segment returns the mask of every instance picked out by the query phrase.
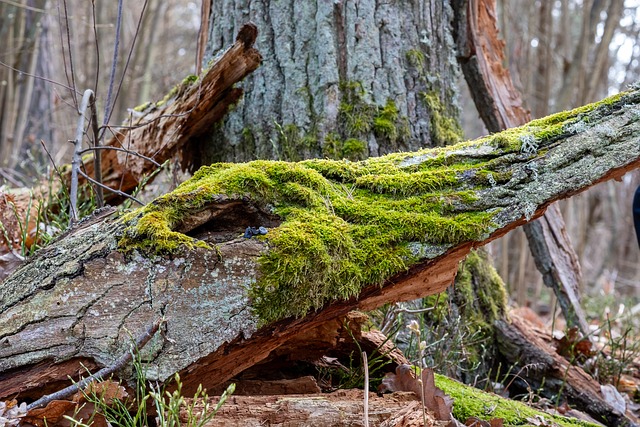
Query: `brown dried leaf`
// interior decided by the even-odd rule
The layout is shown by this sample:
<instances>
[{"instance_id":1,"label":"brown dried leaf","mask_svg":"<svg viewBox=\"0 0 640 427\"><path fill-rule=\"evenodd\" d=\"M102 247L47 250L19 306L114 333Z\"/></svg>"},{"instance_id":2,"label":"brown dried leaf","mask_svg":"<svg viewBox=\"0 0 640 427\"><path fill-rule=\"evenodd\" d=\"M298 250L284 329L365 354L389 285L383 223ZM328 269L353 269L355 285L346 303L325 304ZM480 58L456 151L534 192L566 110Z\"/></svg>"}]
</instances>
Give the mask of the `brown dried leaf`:
<instances>
[{"instance_id":1,"label":"brown dried leaf","mask_svg":"<svg viewBox=\"0 0 640 427\"><path fill-rule=\"evenodd\" d=\"M595 354L591 341L587 337L582 337L577 327L571 327L561 339L554 339L557 353L567 358L575 359L579 361L584 361Z\"/></svg>"},{"instance_id":2,"label":"brown dried leaf","mask_svg":"<svg viewBox=\"0 0 640 427\"><path fill-rule=\"evenodd\" d=\"M65 413L74 409L77 403L66 400L53 400L44 408L38 408L30 410L23 418L24 422L34 425L37 427L53 426L59 423Z\"/></svg>"},{"instance_id":3,"label":"brown dried leaf","mask_svg":"<svg viewBox=\"0 0 640 427\"><path fill-rule=\"evenodd\" d=\"M395 374L391 373L387 373L378 389L379 392L409 391L413 392L418 396L422 396L424 405L428 410L434 413L436 420L443 421L452 421L451 415L453 400L440 389L435 386L435 382L433 370L429 368L423 369L421 373L421 379L416 378L413 368L409 365L403 364L397 367Z\"/></svg>"},{"instance_id":4,"label":"brown dried leaf","mask_svg":"<svg viewBox=\"0 0 640 427\"><path fill-rule=\"evenodd\" d=\"M484 420L480 419L476 417L469 417L465 422L465 426L470 427L491 427L490 423Z\"/></svg>"},{"instance_id":5,"label":"brown dried leaf","mask_svg":"<svg viewBox=\"0 0 640 427\"><path fill-rule=\"evenodd\" d=\"M120 383L110 380L106 380L99 382L92 382L88 384L84 391L85 394L89 395L93 394L97 396L108 405L111 405L114 400L123 400L127 398L128 394L125 389ZM79 401L81 400L76 400L77 392L74 396L74 401Z\"/></svg>"}]
</instances>

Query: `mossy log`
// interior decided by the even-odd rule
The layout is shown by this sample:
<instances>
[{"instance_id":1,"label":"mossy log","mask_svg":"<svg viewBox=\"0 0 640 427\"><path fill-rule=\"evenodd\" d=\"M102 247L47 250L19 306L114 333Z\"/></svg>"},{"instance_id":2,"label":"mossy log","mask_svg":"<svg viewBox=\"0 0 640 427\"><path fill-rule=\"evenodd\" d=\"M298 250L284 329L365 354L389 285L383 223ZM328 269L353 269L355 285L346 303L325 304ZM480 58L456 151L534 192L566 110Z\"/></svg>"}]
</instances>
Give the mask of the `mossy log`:
<instances>
[{"instance_id":1,"label":"mossy log","mask_svg":"<svg viewBox=\"0 0 640 427\"><path fill-rule=\"evenodd\" d=\"M413 299L442 291L452 283L459 262L471 250L542 214L549 203L570 196L604 180L617 179L640 164L640 90L633 90L569 112L563 112L501 133L448 147L394 154L359 162L310 160L297 163L259 161L243 164L217 164L204 168L173 192L161 197L145 207L122 216L109 216L89 221L41 251L0 285L0 399L11 395L38 396L81 368L79 362L91 367L111 364L124 350L130 340L163 316L167 327L146 346L142 356L149 362L149 377L163 380L180 370L187 391L201 383L210 389L263 359L293 337L355 308L368 310L388 302ZM265 227L252 238L243 237L247 227Z\"/></svg>"}]
</instances>

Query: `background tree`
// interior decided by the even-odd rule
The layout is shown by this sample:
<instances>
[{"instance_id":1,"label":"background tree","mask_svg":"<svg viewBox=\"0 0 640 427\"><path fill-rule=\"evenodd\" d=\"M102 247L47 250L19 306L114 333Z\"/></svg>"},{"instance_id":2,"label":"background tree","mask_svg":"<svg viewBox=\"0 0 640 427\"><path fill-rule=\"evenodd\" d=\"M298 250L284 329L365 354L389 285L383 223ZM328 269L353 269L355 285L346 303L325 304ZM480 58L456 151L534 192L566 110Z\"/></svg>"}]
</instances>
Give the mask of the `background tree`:
<instances>
[{"instance_id":1,"label":"background tree","mask_svg":"<svg viewBox=\"0 0 640 427\"><path fill-rule=\"evenodd\" d=\"M514 81L533 117L540 117L552 112L572 108L624 89L638 79L640 49L638 45L638 6L615 0L578 2L571 0L554 1L544 0L539 2L517 1L498 1L499 20L502 34L506 42L507 60ZM638 172L625 176L622 183L611 182L590 190L579 196L560 203L571 239L580 260L583 273L583 293L602 301L607 301L614 311L618 309L613 303L614 293L631 297L630 302L637 304L633 296L637 294L640 271L637 261L637 243L628 231L633 227L629 209L635 188L640 182ZM545 311L553 310L554 299L542 285L542 279L527 248L527 242L521 229L492 244L490 248L501 276L509 286L510 294L519 305L533 305L534 309ZM464 103L463 126L468 137L478 136L487 132L479 128L474 106Z\"/></svg>"}]
</instances>

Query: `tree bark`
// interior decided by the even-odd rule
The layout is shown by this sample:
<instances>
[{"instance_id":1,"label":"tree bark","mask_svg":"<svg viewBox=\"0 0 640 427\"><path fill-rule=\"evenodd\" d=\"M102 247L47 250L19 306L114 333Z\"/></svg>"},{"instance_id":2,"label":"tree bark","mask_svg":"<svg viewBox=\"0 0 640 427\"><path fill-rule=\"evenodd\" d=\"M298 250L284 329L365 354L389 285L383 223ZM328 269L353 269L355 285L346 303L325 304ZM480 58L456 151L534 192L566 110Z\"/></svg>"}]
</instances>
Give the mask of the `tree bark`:
<instances>
[{"instance_id":1,"label":"tree bark","mask_svg":"<svg viewBox=\"0 0 640 427\"><path fill-rule=\"evenodd\" d=\"M122 218L100 218L85 223L39 253L1 285L0 298L0 399L19 392L24 397L42 391L30 371L37 366L53 382L77 360L89 360L102 367L117 359L128 341L163 316L167 321L166 331L153 339L144 352L151 378L162 380L181 370L187 391L202 382L209 389L262 360L292 337L355 308L369 310L388 302L414 299L444 290L454 279L458 263L472 247L480 246L537 216L553 201L570 196L604 180L617 179L640 164L638 107L640 91L633 91L571 113L565 113L477 141L431 151L398 154L359 162L312 160L296 164L260 161L242 165L221 164L203 171L175 191ZM404 265L363 282L356 265L360 262L373 272L383 260L374 250L363 259L351 258L365 248L368 239L353 240L354 247L334 253L330 264L348 266L339 276L341 284L362 286L347 292L341 287L334 288L342 297L305 293L323 267L323 248L317 249L312 270L289 263L309 256L305 238L315 245L313 234L303 234L307 227L319 227L325 250L332 247L331 229L358 228L378 219L365 216L364 225L348 213L353 206L371 205L371 196L380 204L409 200L411 206L376 214L422 219L415 197L450 199L449 210L437 215L452 230L435 240L429 235L408 235L380 249L385 257L405 247ZM264 259L284 249L276 243L297 242L302 229L303 240L289 247L282 261L288 269L286 276L274 278ZM394 171L418 186L404 195L384 186L384 178ZM284 301L279 317L264 316L259 303L266 301ZM423 186L426 172L456 177L439 187ZM246 227L261 224L269 230L265 238L240 238ZM460 233L458 228L478 215L489 215L491 221L480 221L471 234ZM297 198L306 193L313 200L318 187L327 193L317 203L306 206ZM402 225L376 222L379 236L395 233ZM259 185L265 179L279 179L275 192L263 192ZM233 182L246 182L248 170L256 187L248 187L239 195ZM335 175L344 166L362 168L357 176ZM296 223L293 215L309 213L307 225ZM522 151L533 137L538 147L537 152ZM310 299L315 300L302 314L298 307ZM171 239L183 243L167 253ZM148 222L167 214L168 222ZM261 289L267 277L277 281ZM314 215L328 222L315 223Z\"/></svg>"},{"instance_id":2,"label":"tree bark","mask_svg":"<svg viewBox=\"0 0 640 427\"><path fill-rule=\"evenodd\" d=\"M366 2L260 2L245 0L211 1L209 42L205 54L205 62L228 43L239 25L250 19L262 30L256 45L265 58L261 68L243 83L245 97L212 134L210 143L203 146L202 165L217 161L249 161L257 158L291 160L317 157L361 159L401 150L405 151L457 141L461 134L457 124L456 85L458 74L450 25L452 12L447 2L436 0L421 0L406 4Z\"/></svg>"}]
</instances>

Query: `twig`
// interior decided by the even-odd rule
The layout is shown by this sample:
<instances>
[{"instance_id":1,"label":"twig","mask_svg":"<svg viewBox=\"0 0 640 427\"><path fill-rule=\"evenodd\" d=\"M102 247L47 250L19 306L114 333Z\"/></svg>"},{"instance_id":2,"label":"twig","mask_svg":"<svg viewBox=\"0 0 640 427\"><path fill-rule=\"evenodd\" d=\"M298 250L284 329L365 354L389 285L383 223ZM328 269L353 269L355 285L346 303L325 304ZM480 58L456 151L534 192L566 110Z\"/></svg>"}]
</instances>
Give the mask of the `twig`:
<instances>
[{"instance_id":1,"label":"twig","mask_svg":"<svg viewBox=\"0 0 640 427\"><path fill-rule=\"evenodd\" d=\"M71 227L78 219L77 201L78 185L78 175L82 161L80 152L82 139L84 132L84 124L85 118L84 114L89 105L90 102L93 102L94 94L91 89L88 89L84 92L81 105L78 111L79 116L76 131L74 143L75 147L71 165L72 166L71 170L70 203L70 210L69 214L70 218L69 227Z\"/></svg>"},{"instance_id":2,"label":"twig","mask_svg":"<svg viewBox=\"0 0 640 427\"><path fill-rule=\"evenodd\" d=\"M95 97L92 97L92 102L90 103L91 113L91 120L94 143L94 147L99 146L99 131L97 119L97 113ZM101 151L97 149L94 153L94 174L96 182L102 184L101 157ZM103 189L100 185L96 185L96 191L97 207L100 208L104 207L104 200Z\"/></svg>"},{"instance_id":3,"label":"twig","mask_svg":"<svg viewBox=\"0 0 640 427\"><path fill-rule=\"evenodd\" d=\"M119 190L114 189L96 181L88 176L88 175L80 170L77 171L81 175L91 183L116 194L123 197L130 199L134 201L142 206L145 204L133 196Z\"/></svg>"},{"instance_id":4,"label":"twig","mask_svg":"<svg viewBox=\"0 0 640 427\"><path fill-rule=\"evenodd\" d=\"M105 104L105 111L102 126L104 127L108 122L111 115L112 106L113 89L115 82L115 76L117 67L118 55L121 33L122 12L123 0L118 0L117 16L115 33L114 50L109 81L107 96ZM104 132L104 128L99 138L103 138Z\"/></svg>"},{"instance_id":5,"label":"twig","mask_svg":"<svg viewBox=\"0 0 640 427\"><path fill-rule=\"evenodd\" d=\"M134 49L142 23L144 14L146 10L148 4L148 0L145 0L142 9L140 16L137 23L136 30L133 36L132 44L127 57L122 73L121 78L118 85L113 102L114 107L117 100L129 65ZM103 125L107 125L111 117L113 110L112 109L107 118L106 116L106 121Z\"/></svg>"},{"instance_id":6,"label":"twig","mask_svg":"<svg viewBox=\"0 0 640 427\"><path fill-rule=\"evenodd\" d=\"M163 166L151 158L141 154L135 151L125 149L121 147L107 146L95 146L93 147L87 148L80 151L80 154L84 154L88 152L103 150L108 150L121 151L141 158L153 164L158 167Z\"/></svg>"},{"instance_id":7,"label":"twig","mask_svg":"<svg viewBox=\"0 0 640 427\"><path fill-rule=\"evenodd\" d=\"M50 161L60 181L62 187L66 196L67 195L69 194L63 178L62 174L55 163L55 162L51 154L47 148L46 145L42 139L41 138L40 142Z\"/></svg>"},{"instance_id":8,"label":"twig","mask_svg":"<svg viewBox=\"0 0 640 427\"><path fill-rule=\"evenodd\" d=\"M1 61L0 60L0 65L6 68L19 73L25 76L32 77L32 78L41 80L55 85L60 86L72 92L79 93L75 89L69 86L64 84L45 77L34 74L29 73L13 67L10 65Z\"/></svg>"},{"instance_id":9,"label":"twig","mask_svg":"<svg viewBox=\"0 0 640 427\"><path fill-rule=\"evenodd\" d=\"M98 35L96 23L96 13L95 0L91 0L92 6L92 26L94 34L94 39L96 55L96 67L94 87L94 93L98 93L98 85L100 74L100 51L98 39Z\"/></svg>"},{"instance_id":10,"label":"twig","mask_svg":"<svg viewBox=\"0 0 640 427\"><path fill-rule=\"evenodd\" d=\"M363 351L362 353L364 373L364 417L363 419L364 427L369 427L368 411L369 409L369 377L368 360L366 352Z\"/></svg>"},{"instance_id":11,"label":"twig","mask_svg":"<svg viewBox=\"0 0 640 427\"><path fill-rule=\"evenodd\" d=\"M64 9L66 32L66 37L67 47L69 55L69 63L71 78L71 84L73 88L76 88L75 73L73 59L73 54L71 48L70 26L69 23L68 9L66 0L63 0L63 5ZM77 102L77 97L74 93L74 104L77 108L78 103Z\"/></svg>"},{"instance_id":12,"label":"twig","mask_svg":"<svg viewBox=\"0 0 640 427\"><path fill-rule=\"evenodd\" d=\"M91 382L95 380L101 380L105 377L124 367L132 358L134 351L139 350L145 346L147 342L151 339L165 321L165 318L157 321L144 332L135 342L132 348L127 351L110 366L104 368L84 379L61 390L43 397L26 406L27 412L34 409L45 406L53 400L62 400L72 395L88 385Z\"/></svg>"}]
</instances>

